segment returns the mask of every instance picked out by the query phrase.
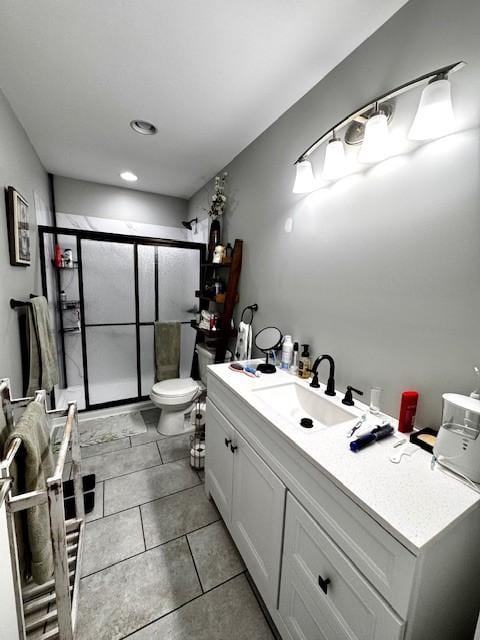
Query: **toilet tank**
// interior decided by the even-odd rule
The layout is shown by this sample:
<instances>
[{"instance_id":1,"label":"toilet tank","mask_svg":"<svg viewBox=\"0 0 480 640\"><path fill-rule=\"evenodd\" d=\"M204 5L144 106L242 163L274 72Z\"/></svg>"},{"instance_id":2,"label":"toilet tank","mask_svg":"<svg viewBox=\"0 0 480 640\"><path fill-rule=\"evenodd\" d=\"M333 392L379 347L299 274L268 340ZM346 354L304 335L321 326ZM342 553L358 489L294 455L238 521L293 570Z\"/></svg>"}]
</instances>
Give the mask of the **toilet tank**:
<instances>
[{"instance_id":1,"label":"toilet tank","mask_svg":"<svg viewBox=\"0 0 480 640\"><path fill-rule=\"evenodd\" d=\"M196 344L196 350L198 357L198 362L200 379L206 387L207 381L207 366L215 363L215 347L209 347L204 344ZM231 352L227 350L226 356L224 362L230 362L231 358Z\"/></svg>"},{"instance_id":2,"label":"toilet tank","mask_svg":"<svg viewBox=\"0 0 480 640\"><path fill-rule=\"evenodd\" d=\"M207 346L203 344L196 344L196 350L198 357L199 374L202 382L206 387L207 381L207 366L215 363L215 348Z\"/></svg>"}]
</instances>

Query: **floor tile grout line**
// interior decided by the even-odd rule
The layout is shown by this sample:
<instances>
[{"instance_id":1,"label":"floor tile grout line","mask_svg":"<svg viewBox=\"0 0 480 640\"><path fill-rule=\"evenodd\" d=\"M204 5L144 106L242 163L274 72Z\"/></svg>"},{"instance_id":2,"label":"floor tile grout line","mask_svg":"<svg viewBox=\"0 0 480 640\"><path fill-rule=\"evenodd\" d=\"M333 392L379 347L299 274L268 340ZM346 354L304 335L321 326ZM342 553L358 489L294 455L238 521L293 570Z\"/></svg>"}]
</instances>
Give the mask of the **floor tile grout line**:
<instances>
[{"instance_id":1,"label":"floor tile grout line","mask_svg":"<svg viewBox=\"0 0 480 640\"><path fill-rule=\"evenodd\" d=\"M146 547L146 542L144 536L145 550L122 559L115 562L102 568L85 575L81 577L83 579L122 563L126 561L150 551L166 545L171 542L177 541L184 537L186 538L188 534L194 533L222 520L219 518L207 524L187 532L151 547ZM199 581L203 592L203 587L199 578ZM141 515L141 511L140 507L143 505L138 505ZM106 515L104 519L110 517ZM206 594L211 589L205 591ZM143 527L143 519L142 521L142 529ZM118 513L124 513L123 511ZM116 513L111 515L117 515ZM193 556L191 550L190 552Z\"/></svg>"},{"instance_id":2,"label":"floor tile grout line","mask_svg":"<svg viewBox=\"0 0 480 640\"><path fill-rule=\"evenodd\" d=\"M141 446L148 447L149 445L153 445L155 441L143 443L134 447L124 447L110 451L101 452L94 455L84 457L81 459L85 461L90 460L94 458L100 458L104 459L106 456L110 456L113 458L114 455L117 456L123 452L129 451L136 448ZM130 440L130 435L124 438Z\"/></svg>"},{"instance_id":3,"label":"floor tile grout line","mask_svg":"<svg viewBox=\"0 0 480 640\"><path fill-rule=\"evenodd\" d=\"M123 509L107 514L107 516L126 511L137 506L141 506L145 504L149 504L158 500L164 498L171 496L186 490L191 489L204 483L199 480L199 481L192 485L188 486L168 494L160 496L151 500L147 500L146 502L142 502L138 504L133 504Z\"/></svg>"},{"instance_id":4,"label":"floor tile grout line","mask_svg":"<svg viewBox=\"0 0 480 640\"><path fill-rule=\"evenodd\" d=\"M160 447L157 439L155 442L157 447L158 452L159 452L160 458L162 461L162 465L163 463L163 458Z\"/></svg>"},{"instance_id":5,"label":"floor tile grout line","mask_svg":"<svg viewBox=\"0 0 480 640\"><path fill-rule=\"evenodd\" d=\"M119 477L124 477L135 473L139 473L148 469L153 468L157 466L162 466L166 467L170 464L181 461L181 460L185 460L189 457L187 455L186 457L158 464L153 465L149 467L142 468L133 470L126 473L111 477L112 478L106 478L105 480L101 480L102 482L106 481L110 481L114 480Z\"/></svg>"},{"instance_id":6,"label":"floor tile grout line","mask_svg":"<svg viewBox=\"0 0 480 640\"><path fill-rule=\"evenodd\" d=\"M168 543L169 542L180 539L182 537L187 536L191 534L199 531L206 528L215 523L222 521L221 517L220 517L206 524L188 531L175 537L168 540L147 548L147 550L150 550Z\"/></svg>"},{"instance_id":7,"label":"floor tile grout line","mask_svg":"<svg viewBox=\"0 0 480 640\"><path fill-rule=\"evenodd\" d=\"M193 564L197 577L202 593L206 593L205 592L200 576L195 560L194 555L191 548L189 539L188 538L188 534L185 534L185 538L190 554Z\"/></svg>"},{"instance_id":8,"label":"floor tile grout line","mask_svg":"<svg viewBox=\"0 0 480 640\"><path fill-rule=\"evenodd\" d=\"M233 580L237 578L243 574L238 574L230 578L219 584L208 591L204 593L200 594L189 600L179 606L138 628L133 631L125 636L123 636L118 640L125 640L130 637L137 632L142 630L164 618L178 611L187 605L205 596L210 593L216 589L221 587Z\"/></svg>"},{"instance_id":9,"label":"floor tile grout line","mask_svg":"<svg viewBox=\"0 0 480 640\"><path fill-rule=\"evenodd\" d=\"M135 508L138 508L140 519L142 531L143 540L144 544L144 551L146 551L147 550L146 543L144 527L142 514L141 505L139 505Z\"/></svg>"},{"instance_id":10,"label":"floor tile grout line","mask_svg":"<svg viewBox=\"0 0 480 640\"><path fill-rule=\"evenodd\" d=\"M101 518L104 518L105 516L105 483L103 480L102 491L102 514Z\"/></svg>"},{"instance_id":11,"label":"floor tile grout line","mask_svg":"<svg viewBox=\"0 0 480 640\"><path fill-rule=\"evenodd\" d=\"M161 462L147 467L143 467L127 473L121 473L121 474L106 478L104 478L100 481L108 481L113 480L117 478L124 477L131 474L131 473L135 473L149 469L155 468L155 467L159 466L163 466L164 462Z\"/></svg>"}]
</instances>

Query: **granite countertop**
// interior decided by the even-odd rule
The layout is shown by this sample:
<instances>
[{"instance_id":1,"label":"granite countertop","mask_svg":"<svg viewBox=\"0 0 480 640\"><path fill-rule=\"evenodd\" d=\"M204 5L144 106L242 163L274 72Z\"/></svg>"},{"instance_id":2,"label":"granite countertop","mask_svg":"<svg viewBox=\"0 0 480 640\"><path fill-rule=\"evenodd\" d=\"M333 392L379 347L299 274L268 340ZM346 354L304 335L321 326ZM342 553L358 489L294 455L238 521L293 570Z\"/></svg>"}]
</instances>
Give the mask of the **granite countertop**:
<instances>
[{"instance_id":1,"label":"granite countertop","mask_svg":"<svg viewBox=\"0 0 480 640\"><path fill-rule=\"evenodd\" d=\"M436 465L433 469L431 465L432 455L420 449L410 457L405 457L396 465L388 458L401 452L403 447L392 448L405 435L395 432L395 436L372 445L357 453L350 452L347 434L360 416L368 410L368 406L356 400L355 407L346 407L340 402L344 395L339 392L331 400L334 404L355 414L352 419L335 426L304 429L275 411L255 391L260 389L293 383L303 386L325 398L323 383L320 389L311 389L306 381L280 370L273 374L255 378L230 370L228 364L209 365L209 373L220 380L277 430L279 435L329 478L388 531L415 554L468 512L480 505L480 494ZM383 419L387 419L395 428L398 424L396 420L386 415L368 416L366 427L358 431L356 435L371 429Z\"/></svg>"}]
</instances>

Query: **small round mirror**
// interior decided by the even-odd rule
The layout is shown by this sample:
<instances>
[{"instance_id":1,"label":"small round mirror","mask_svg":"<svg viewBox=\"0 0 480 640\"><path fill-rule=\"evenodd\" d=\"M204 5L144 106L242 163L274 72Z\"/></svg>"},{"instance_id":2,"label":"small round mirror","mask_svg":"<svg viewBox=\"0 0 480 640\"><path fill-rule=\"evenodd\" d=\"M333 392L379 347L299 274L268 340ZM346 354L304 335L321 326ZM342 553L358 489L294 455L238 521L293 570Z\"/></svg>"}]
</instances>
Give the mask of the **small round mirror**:
<instances>
[{"instance_id":1,"label":"small round mirror","mask_svg":"<svg viewBox=\"0 0 480 640\"><path fill-rule=\"evenodd\" d=\"M264 373L276 373L276 367L268 362L268 353L272 350L278 349L280 347L283 337L279 329L275 327L266 327L258 332L255 338L255 346L261 351L266 354L266 362L258 365L257 370Z\"/></svg>"}]
</instances>

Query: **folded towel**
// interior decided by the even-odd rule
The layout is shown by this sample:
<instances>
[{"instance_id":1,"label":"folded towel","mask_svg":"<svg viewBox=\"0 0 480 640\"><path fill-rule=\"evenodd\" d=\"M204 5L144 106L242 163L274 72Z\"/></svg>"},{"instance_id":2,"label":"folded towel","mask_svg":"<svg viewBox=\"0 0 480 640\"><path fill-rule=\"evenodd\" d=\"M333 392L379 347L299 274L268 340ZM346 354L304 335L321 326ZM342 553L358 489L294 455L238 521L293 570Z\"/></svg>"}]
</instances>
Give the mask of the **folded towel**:
<instances>
[{"instance_id":1,"label":"folded towel","mask_svg":"<svg viewBox=\"0 0 480 640\"><path fill-rule=\"evenodd\" d=\"M38 402L31 402L27 407L18 422L13 431L8 437L4 449L5 453L14 438L18 437L22 440L22 444L10 469L13 480L13 493L17 495L26 492L46 489L46 479L53 475L54 469L53 455L50 448L49 431L45 409ZM48 504L45 503L17 513L22 523L16 522L17 533L21 528L26 534L18 536L23 547L19 549L19 555L25 579L31 575L37 584L42 584L50 578L53 572L53 559Z\"/></svg>"},{"instance_id":2,"label":"folded towel","mask_svg":"<svg viewBox=\"0 0 480 640\"><path fill-rule=\"evenodd\" d=\"M154 329L155 374L155 381L157 382L168 379L179 377L180 349L180 323L171 323L155 322Z\"/></svg>"},{"instance_id":3,"label":"folded towel","mask_svg":"<svg viewBox=\"0 0 480 640\"><path fill-rule=\"evenodd\" d=\"M56 346L47 300L44 296L38 296L30 300L31 305L28 310L27 329L29 334L28 339L30 347L30 361L29 382L27 395L32 395L38 389L45 389L48 393L59 380Z\"/></svg>"},{"instance_id":4,"label":"folded towel","mask_svg":"<svg viewBox=\"0 0 480 640\"><path fill-rule=\"evenodd\" d=\"M4 444L8 436L8 427L4 411L0 409L0 455L3 450Z\"/></svg>"}]
</instances>

